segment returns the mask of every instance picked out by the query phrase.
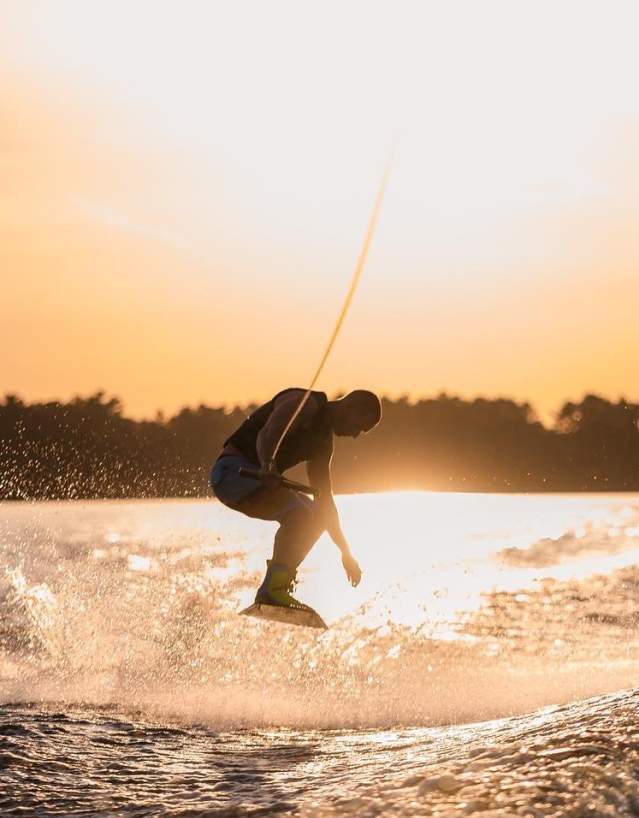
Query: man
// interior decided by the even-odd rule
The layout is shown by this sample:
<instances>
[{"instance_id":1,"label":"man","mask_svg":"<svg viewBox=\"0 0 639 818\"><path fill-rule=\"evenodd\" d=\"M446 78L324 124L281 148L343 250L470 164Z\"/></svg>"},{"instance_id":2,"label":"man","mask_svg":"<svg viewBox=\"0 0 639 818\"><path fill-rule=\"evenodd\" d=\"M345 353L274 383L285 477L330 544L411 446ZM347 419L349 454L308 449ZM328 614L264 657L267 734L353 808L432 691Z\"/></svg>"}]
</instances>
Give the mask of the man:
<instances>
[{"instance_id":1,"label":"man","mask_svg":"<svg viewBox=\"0 0 639 818\"><path fill-rule=\"evenodd\" d=\"M357 389L339 400L329 401L324 392L312 392L276 452L278 441L305 394L305 390L289 387L253 412L226 442L211 472L211 485L218 499L227 506L255 518L278 521L280 526L275 536L272 559L267 561L267 573L255 597L255 603L307 609L292 596L297 569L323 531L327 531L341 552L343 566L349 581L355 587L361 579L361 570L342 531L332 492L330 467L333 450L333 435L356 437L377 425L381 418L381 403L373 392ZM281 485L281 473L301 462L306 462L309 483L316 490L315 501ZM240 475L241 468L258 469L265 473L263 480Z\"/></svg>"}]
</instances>

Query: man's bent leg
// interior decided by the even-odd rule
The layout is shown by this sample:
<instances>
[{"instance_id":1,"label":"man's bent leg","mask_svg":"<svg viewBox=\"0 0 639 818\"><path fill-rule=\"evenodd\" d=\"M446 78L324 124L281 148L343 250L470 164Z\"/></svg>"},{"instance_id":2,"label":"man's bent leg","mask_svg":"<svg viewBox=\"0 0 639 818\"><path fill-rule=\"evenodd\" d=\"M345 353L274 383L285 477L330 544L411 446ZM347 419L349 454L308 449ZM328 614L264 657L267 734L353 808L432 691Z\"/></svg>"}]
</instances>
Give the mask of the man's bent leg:
<instances>
[{"instance_id":1,"label":"man's bent leg","mask_svg":"<svg viewBox=\"0 0 639 818\"><path fill-rule=\"evenodd\" d=\"M273 552L273 561L279 564L287 565L292 571L296 571L324 530L313 503L309 499L308 503L300 503L298 507L292 509L282 518L280 526L275 536Z\"/></svg>"},{"instance_id":2,"label":"man's bent leg","mask_svg":"<svg viewBox=\"0 0 639 818\"><path fill-rule=\"evenodd\" d=\"M226 505L249 516L264 520L277 520L280 524L273 546L273 559L267 561L267 572L255 598L256 602L268 605L280 605L293 608L307 608L292 595L297 569L322 533L313 501L307 497L284 487L269 489L260 486L258 481L245 478L239 473L241 463L238 458L229 459L225 462L218 460L212 478L213 487L219 499Z\"/></svg>"},{"instance_id":3,"label":"man's bent leg","mask_svg":"<svg viewBox=\"0 0 639 818\"><path fill-rule=\"evenodd\" d=\"M273 558L267 561L267 572L255 598L257 603L299 608L307 608L292 596L295 584L297 568L322 533L323 527L320 523L313 501L307 497L288 490L281 489L274 491L256 493L244 507L244 513L264 519L275 519L280 521L280 527L276 533L273 550Z\"/></svg>"},{"instance_id":4,"label":"man's bent leg","mask_svg":"<svg viewBox=\"0 0 639 818\"><path fill-rule=\"evenodd\" d=\"M312 500L287 488L266 489L255 479L243 477L240 473L241 466L255 466L244 458L228 456L216 460L211 476L211 485L219 500L226 505L250 517L281 522L275 538L272 560L267 560L267 573L256 595L256 602L289 607L307 608L291 595L295 583L296 570L322 532L323 527L318 523L317 513Z\"/></svg>"},{"instance_id":5,"label":"man's bent leg","mask_svg":"<svg viewBox=\"0 0 639 818\"><path fill-rule=\"evenodd\" d=\"M256 602L299 608L307 608L292 595L295 587L297 568L306 556L322 532L313 503L305 498L297 498L300 502L283 517L275 538L272 560L267 561L267 573L256 595Z\"/></svg>"}]
</instances>

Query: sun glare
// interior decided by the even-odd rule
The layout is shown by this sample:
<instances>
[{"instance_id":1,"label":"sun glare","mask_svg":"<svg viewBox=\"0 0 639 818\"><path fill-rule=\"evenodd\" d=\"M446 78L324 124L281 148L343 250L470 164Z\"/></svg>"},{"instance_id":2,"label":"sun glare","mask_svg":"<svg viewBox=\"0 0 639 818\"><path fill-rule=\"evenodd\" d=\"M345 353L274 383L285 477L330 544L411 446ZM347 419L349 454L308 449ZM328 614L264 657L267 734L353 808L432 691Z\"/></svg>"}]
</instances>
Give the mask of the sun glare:
<instances>
[{"instance_id":1,"label":"sun glare","mask_svg":"<svg viewBox=\"0 0 639 818\"><path fill-rule=\"evenodd\" d=\"M474 226L479 236L516 210L528 211L549 198L557 203L604 193L605 181L593 174L592 160L611 146L605 144L607 126L639 112L631 76L634 51L630 26L602 25L601 17L579 2L552 6L554 29L548 29L550 4L516 9L507 3L397 4L323 4L321 9L304 3L190 3L186 8L150 3L95 5L64 1L54 7L40 6L28 29L40 38L41 52L21 53L23 61L42 64L59 78L89 87L126 105L136 128L142 116L160 139L174 138L176 151L188 150L198 162L224 166L240 199L249 202L260 219L307 218L310 204L331 200L336 225L357 201L367 202L387 146L396 134L403 138L395 190L395 228L418 209L436 220L429 243L447 241ZM562 33L568 24L580 24L568 50Z\"/></svg>"}]
</instances>

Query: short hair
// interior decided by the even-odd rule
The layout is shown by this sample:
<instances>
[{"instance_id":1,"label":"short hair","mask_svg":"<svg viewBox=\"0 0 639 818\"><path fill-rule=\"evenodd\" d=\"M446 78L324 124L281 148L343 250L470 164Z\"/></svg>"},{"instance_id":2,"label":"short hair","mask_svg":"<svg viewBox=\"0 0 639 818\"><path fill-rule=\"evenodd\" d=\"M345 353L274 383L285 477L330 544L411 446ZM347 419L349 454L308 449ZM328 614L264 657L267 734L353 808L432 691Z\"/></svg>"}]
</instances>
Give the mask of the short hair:
<instances>
[{"instance_id":1,"label":"short hair","mask_svg":"<svg viewBox=\"0 0 639 818\"><path fill-rule=\"evenodd\" d=\"M350 403L357 408L357 409L366 420L366 428L371 429L380 422L382 415L382 410L381 403L376 394L368 390L354 390L346 395L345 398Z\"/></svg>"}]
</instances>

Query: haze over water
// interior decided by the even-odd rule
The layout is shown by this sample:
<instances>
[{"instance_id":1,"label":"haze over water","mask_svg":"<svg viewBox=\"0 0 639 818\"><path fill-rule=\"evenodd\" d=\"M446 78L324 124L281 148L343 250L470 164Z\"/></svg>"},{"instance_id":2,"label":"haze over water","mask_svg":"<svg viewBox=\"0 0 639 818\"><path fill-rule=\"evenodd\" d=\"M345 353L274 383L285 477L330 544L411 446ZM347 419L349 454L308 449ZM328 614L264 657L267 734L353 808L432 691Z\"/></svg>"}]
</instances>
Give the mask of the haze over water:
<instances>
[{"instance_id":1,"label":"haze over water","mask_svg":"<svg viewBox=\"0 0 639 818\"><path fill-rule=\"evenodd\" d=\"M584 699L635 685L639 654L635 628L639 546L639 495L540 496L411 493L338 497L343 524L365 572L361 586L352 590L342 575L337 549L324 537L300 571L299 597L317 607L331 627L324 633L258 622L236 615L251 599L269 554L274 525L238 517L214 501L178 501L3 504L0 527L0 729L5 785L0 801L3 816L31 806L37 814L212 815L263 808L314 814L436 811L476 800L472 812L530 806L516 787L537 777L555 812L586 791L608 765L619 781L619 799L635 793L624 770L635 748L626 745L637 721L633 693L585 703ZM547 765L569 765L549 784Z\"/></svg>"}]
</instances>

